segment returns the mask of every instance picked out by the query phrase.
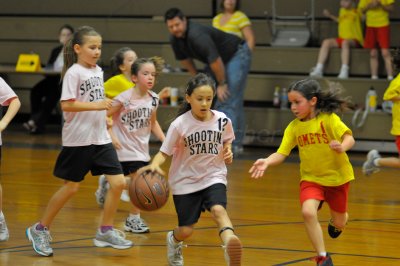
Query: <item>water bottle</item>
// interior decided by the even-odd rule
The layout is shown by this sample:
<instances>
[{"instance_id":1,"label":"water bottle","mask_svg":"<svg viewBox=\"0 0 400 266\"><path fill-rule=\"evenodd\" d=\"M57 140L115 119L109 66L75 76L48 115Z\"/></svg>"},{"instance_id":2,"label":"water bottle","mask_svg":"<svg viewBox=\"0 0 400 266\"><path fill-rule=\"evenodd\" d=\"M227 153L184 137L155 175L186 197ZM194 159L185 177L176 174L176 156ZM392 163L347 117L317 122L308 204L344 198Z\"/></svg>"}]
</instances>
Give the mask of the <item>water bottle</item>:
<instances>
[{"instance_id":1,"label":"water bottle","mask_svg":"<svg viewBox=\"0 0 400 266\"><path fill-rule=\"evenodd\" d=\"M280 87L278 86L276 86L275 89L273 96L273 106L275 107L279 107L280 105L280 97L279 93L280 91Z\"/></svg>"},{"instance_id":2,"label":"water bottle","mask_svg":"<svg viewBox=\"0 0 400 266\"><path fill-rule=\"evenodd\" d=\"M288 109L288 97L287 90L286 88L282 88L281 96L280 101L280 109Z\"/></svg>"},{"instance_id":3,"label":"water bottle","mask_svg":"<svg viewBox=\"0 0 400 266\"><path fill-rule=\"evenodd\" d=\"M371 112L375 112L377 108L377 98L376 89L375 91L374 87L371 87L368 92L366 96L366 107L364 108L368 108L368 111Z\"/></svg>"}]
</instances>

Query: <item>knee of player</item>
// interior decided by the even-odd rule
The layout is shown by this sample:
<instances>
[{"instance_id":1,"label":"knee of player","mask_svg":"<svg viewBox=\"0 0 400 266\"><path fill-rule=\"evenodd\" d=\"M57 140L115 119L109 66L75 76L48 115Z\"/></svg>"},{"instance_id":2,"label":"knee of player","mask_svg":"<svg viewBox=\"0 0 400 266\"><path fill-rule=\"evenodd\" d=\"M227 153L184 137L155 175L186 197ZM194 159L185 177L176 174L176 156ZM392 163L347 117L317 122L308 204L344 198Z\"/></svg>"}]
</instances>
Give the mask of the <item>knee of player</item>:
<instances>
[{"instance_id":1,"label":"knee of player","mask_svg":"<svg viewBox=\"0 0 400 266\"><path fill-rule=\"evenodd\" d=\"M127 182L124 176L122 175L118 175L114 176L108 176L107 179L108 183L109 182L111 190L112 189L123 190L126 186Z\"/></svg>"},{"instance_id":2,"label":"knee of player","mask_svg":"<svg viewBox=\"0 0 400 266\"><path fill-rule=\"evenodd\" d=\"M217 219L223 217L227 215L226 209L221 205L215 205L211 208L211 212L214 218L215 217Z\"/></svg>"}]
</instances>

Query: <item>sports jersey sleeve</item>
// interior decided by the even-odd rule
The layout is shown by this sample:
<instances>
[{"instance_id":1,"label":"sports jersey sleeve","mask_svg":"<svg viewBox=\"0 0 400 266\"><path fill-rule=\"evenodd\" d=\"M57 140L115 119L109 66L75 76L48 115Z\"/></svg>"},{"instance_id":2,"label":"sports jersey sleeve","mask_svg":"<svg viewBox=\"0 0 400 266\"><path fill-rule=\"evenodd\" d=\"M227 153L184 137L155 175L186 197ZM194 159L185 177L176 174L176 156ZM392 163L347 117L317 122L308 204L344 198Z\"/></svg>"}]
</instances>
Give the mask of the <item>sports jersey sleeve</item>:
<instances>
[{"instance_id":1,"label":"sports jersey sleeve","mask_svg":"<svg viewBox=\"0 0 400 266\"><path fill-rule=\"evenodd\" d=\"M10 86L0 77L0 103L2 106L6 106L9 105L11 99L17 98L17 96Z\"/></svg>"},{"instance_id":2,"label":"sports jersey sleeve","mask_svg":"<svg viewBox=\"0 0 400 266\"><path fill-rule=\"evenodd\" d=\"M168 130L166 137L160 149L160 151L170 156L172 155L175 147L176 147L180 137L180 134L177 128L176 123L172 122Z\"/></svg>"},{"instance_id":3,"label":"sports jersey sleeve","mask_svg":"<svg viewBox=\"0 0 400 266\"><path fill-rule=\"evenodd\" d=\"M352 135L352 132L347 126L339 117L339 116L334 113L333 113L330 118L331 121L330 122L331 128L335 130L332 130L334 139L339 140L341 140L344 134L348 134Z\"/></svg>"},{"instance_id":4,"label":"sports jersey sleeve","mask_svg":"<svg viewBox=\"0 0 400 266\"><path fill-rule=\"evenodd\" d=\"M228 117L228 122L224 130L225 130L225 132L223 142L226 143L232 143L235 138L234 133L234 132L231 120Z\"/></svg>"},{"instance_id":5,"label":"sports jersey sleeve","mask_svg":"<svg viewBox=\"0 0 400 266\"><path fill-rule=\"evenodd\" d=\"M78 92L76 88L80 88L79 87L80 80L78 72L74 71L67 71L63 79L62 86L62 90L61 101L74 100L77 98L77 94Z\"/></svg>"},{"instance_id":6,"label":"sports jersey sleeve","mask_svg":"<svg viewBox=\"0 0 400 266\"><path fill-rule=\"evenodd\" d=\"M285 130L282 141L279 148L277 152L283 155L288 156L293 148L297 145L296 142L295 135L293 131L293 127L294 121L292 121L287 127Z\"/></svg>"},{"instance_id":7,"label":"sports jersey sleeve","mask_svg":"<svg viewBox=\"0 0 400 266\"><path fill-rule=\"evenodd\" d=\"M395 97L400 95L400 75L398 75L395 79L390 82L389 86L386 90L384 94L383 99L388 101Z\"/></svg>"}]
</instances>

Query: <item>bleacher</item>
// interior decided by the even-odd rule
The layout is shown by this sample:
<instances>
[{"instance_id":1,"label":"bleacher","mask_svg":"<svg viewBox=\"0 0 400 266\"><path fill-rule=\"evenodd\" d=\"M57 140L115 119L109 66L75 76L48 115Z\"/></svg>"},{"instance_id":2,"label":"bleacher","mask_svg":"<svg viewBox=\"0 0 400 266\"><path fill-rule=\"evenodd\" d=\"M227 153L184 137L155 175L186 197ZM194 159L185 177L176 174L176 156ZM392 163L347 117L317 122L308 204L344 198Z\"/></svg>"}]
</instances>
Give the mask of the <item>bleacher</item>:
<instances>
[{"instance_id":1,"label":"bleacher","mask_svg":"<svg viewBox=\"0 0 400 266\"><path fill-rule=\"evenodd\" d=\"M95 2L86 0L55 1L47 0L36 1L26 0L3 1L0 13L0 65L15 65L19 54L33 52L39 54L43 62L47 62L50 51L57 43L57 35L59 27L67 22L76 28L82 25L90 25L100 32L103 38L102 64L107 74L109 59L115 50L123 46L132 47L140 57L161 56L173 67L179 67L179 63L175 59L168 41L168 32L163 19L164 12L170 7L176 6L181 8L191 20L210 25L219 1L152 0L112 1L99 0ZM248 144L269 145L274 141L272 136L279 136L293 116L290 111L273 108L271 103L275 86L286 87L293 81L307 77L310 70L316 62L321 41L328 37L337 37L337 27L335 23L322 16L322 9L327 8L335 15L338 11L338 2L333 0L325 1L315 1L315 18L311 41L309 47L271 47L271 30L266 17L271 13L271 0L242 1L242 10L251 18L256 38L256 47L254 51L252 65L245 94L245 107L247 118ZM326 66L326 78L322 82L340 82L345 89L346 95L351 96L354 102L362 106L368 89L372 86L377 90L380 105L383 94L389 83L385 78L384 69L380 69L381 80L369 80L369 51L360 48L352 50L350 79L344 80L336 79L340 66L340 49L333 50ZM391 125L391 116L380 111L369 115L363 127L353 128L356 139L374 141L389 141L393 139L389 132ZM35 75L1 74L13 87L23 102L22 113L29 113L29 90L42 77ZM295 15L309 12L309 1L278 0L279 4L284 7L279 11L281 15ZM182 88L190 76L186 72L165 73L160 77L157 89L167 86ZM395 33L400 31L400 9L397 2L395 10L391 15L391 46L396 47L400 42L400 35ZM174 115L176 108L162 106L158 113L160 122L165 131ZM351 126L351 119L353 112L343 114L344 121Z\"/></svg>"}]
</instances>

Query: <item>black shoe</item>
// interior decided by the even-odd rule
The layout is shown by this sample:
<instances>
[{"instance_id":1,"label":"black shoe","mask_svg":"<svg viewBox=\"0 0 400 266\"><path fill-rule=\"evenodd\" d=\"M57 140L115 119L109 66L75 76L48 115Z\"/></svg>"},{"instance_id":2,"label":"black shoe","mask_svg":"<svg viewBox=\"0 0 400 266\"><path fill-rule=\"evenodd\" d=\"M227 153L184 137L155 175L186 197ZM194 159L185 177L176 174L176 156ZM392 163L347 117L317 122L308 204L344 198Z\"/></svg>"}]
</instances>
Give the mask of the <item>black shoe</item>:
<instances>
[{"instance_id":1,"label":"black shoe","mask_svg":"<svg viewBox=\"0 0 400 266\"><path fill-rule=\"evenodd\" d=\"M334 266L333 262L329 253L327 253L326 256L317 256L310 259L314 261L315 261L317 266Z\"/></svg>"},{"instance_id":2,"label":"black shoe","mask_svg":"<svg viewBox=\"0 0 400 266\"><path fill-rule=\"evenodd\" d=\"M329 222L328 228L328 232L331 238L337 238L342 232L342 230L334 226L333 223L332 218Z\"/></svg>"}]
</instances>

